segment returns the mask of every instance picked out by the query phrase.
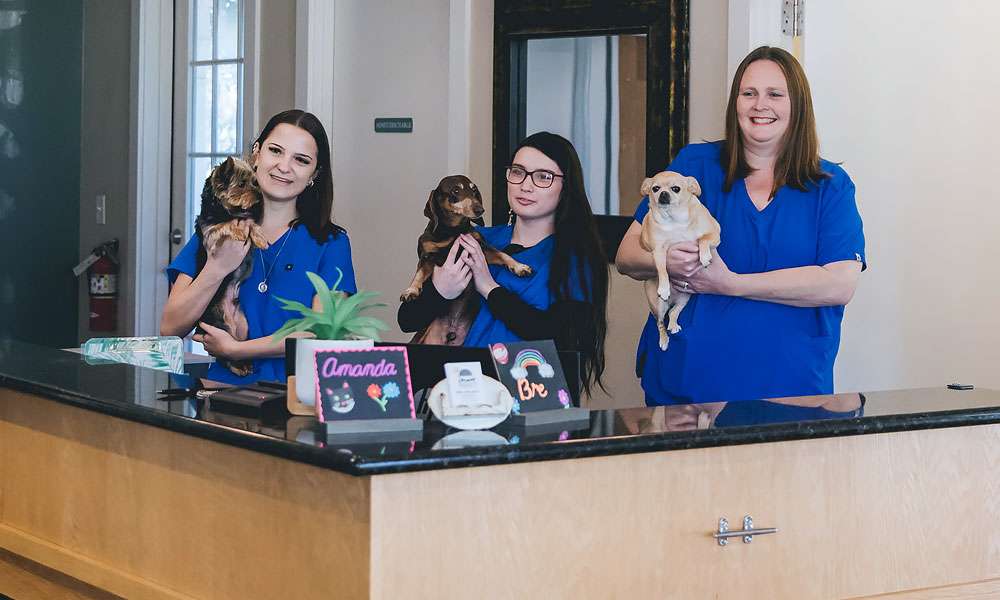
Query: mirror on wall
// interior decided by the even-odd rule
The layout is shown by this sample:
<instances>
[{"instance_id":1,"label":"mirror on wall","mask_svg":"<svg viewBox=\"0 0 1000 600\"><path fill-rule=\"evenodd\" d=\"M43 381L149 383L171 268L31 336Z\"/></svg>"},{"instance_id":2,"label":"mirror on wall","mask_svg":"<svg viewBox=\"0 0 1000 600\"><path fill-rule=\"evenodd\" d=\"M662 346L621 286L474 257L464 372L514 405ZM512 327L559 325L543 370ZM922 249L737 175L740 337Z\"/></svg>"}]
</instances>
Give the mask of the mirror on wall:
<instances>
[{"instance_id":1,"label":"mirror on wall","mask_svg":"<svg viewBox=\"0 0 1000 600\"><path fill-rule=\"evenodd\" d=\"M521 95L517 100L524 105L523 128L519 128L519 139L543 129L562 135L573 143L580 157L586 185L594 214L632 216L638 202L636 181L641 181L645 174L646 73L647 36L643 34L617 35L550 37L523 40L524 78L527 85L519 86Z\"/></svg>"},{"instance_id":2,"label":"mirror on wall","mask_svg":"<svg viewBox=\"0 0 1000 600\"><path fill-rule=\"evenodd\" d=\"M505 222L509 208L503 171L520 139L544 129L561 135L572 141L581 158L588 193L608 255L612 259L641 197L638 190L643 178L665 167L671 158L687 141L688 39L688 3L684 0L631 0L613 5L600 1L560 0L542 3L525 0L512 0L496 4L494 19L494 138L493 223Z\"/></svg>"}]
</instances>

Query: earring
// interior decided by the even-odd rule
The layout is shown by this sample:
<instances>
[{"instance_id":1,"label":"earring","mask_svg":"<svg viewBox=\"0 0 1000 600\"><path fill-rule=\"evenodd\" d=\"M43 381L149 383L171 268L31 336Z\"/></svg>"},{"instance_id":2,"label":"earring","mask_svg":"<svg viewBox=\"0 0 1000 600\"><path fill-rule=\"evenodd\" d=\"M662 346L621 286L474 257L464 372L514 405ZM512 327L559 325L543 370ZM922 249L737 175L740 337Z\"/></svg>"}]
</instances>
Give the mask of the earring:
<instances>
[{"instance_id":1,"label":"earring","mask_svg":"<svg viewBox=\"0 0 1000 600\"><path fill-rule=\"evenodd\" d=\"M509 213L507 225L513 225L514 220L515 216L513 210L511 209L510 208Z\"/></svg>"},{"instance_id":2,"label":"earring","mask_svg":"<svg viewBox=\"0 0 1000 600\"><path fill-rule=\"evenodd\" d=\"M313 186L314 182L314 180L309 180L307 184L307 187L309 187Z\"/></svg>"}]
</instances>

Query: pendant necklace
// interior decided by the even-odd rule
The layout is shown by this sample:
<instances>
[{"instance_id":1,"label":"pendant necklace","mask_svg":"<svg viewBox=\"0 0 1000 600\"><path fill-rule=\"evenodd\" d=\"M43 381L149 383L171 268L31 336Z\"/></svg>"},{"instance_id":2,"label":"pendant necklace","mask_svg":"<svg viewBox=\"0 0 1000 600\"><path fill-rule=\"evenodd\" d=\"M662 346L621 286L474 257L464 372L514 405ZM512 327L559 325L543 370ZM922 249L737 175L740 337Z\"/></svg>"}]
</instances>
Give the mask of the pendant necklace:
<instances>
[{"instance_id":1,"label":"pendant necklace","mask_svg":"<svg viewBox=\"0 0 1000 600\"><path fill-rule=\"evenodd\" d=\"M263 279L257 286L258 291L262 294L266 293L268 290L268 282L270 275L278 261L278 259L285 245L292 234L291 228L286 233L284 241L276 254L271 265L267 269ZM262 250L258 248L260 254L262 269L266 264Z\"/></svg>"}]
</instances>

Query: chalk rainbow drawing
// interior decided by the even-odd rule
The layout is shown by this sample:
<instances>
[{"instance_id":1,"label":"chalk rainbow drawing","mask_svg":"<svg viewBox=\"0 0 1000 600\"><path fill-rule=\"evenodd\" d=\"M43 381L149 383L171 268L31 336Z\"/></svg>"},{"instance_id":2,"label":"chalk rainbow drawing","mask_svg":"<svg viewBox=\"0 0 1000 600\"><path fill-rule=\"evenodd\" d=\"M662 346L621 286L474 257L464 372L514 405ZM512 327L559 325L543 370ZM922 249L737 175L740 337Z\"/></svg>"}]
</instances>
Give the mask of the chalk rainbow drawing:
<instances>
[{"instance_id":1,"label":"chalk rainbow drawing","mask_svg":"<svg viewBox=\"0 0 1000 600\"><path fill-rule=\"evenodd\" d=\"M512 377L516 379L526 379L528 374L527 367L534 366L538 368L540 375L544 378L550 378L554 377L554 369L550 364L546 362L545 357L538 350L527 348L518 352L514 359L512 368L510 372Z\"/></svg>"}]
</instances>

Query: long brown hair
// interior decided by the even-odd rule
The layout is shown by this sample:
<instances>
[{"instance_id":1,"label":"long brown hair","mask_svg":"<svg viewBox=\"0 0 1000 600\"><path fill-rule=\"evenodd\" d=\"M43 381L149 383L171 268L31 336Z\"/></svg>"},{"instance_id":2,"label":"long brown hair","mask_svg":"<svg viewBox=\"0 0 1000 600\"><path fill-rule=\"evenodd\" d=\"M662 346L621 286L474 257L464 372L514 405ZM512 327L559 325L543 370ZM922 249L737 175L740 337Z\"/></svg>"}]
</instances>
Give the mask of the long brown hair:
<instances>
[{"instance_id":1,"label":"long brown hair","mask_svg":"<svg viewBox=\"0 0 1000 600\"><path fill-rule=\"evenodd\" d=\"M331 155L328 137L322 124L314 114L296 108L278 113L271 117L254 143L254 147L260 148L273 129L278 125L284 123L301 128L312 136L317 146L317 166L313 185L305 188L296 199L298 218L288 225L302 223L317 242L323 244L331 234L336 238L344 229L332 222L333 191Z\"/></svg>"},{"instance_id":2,"label":"long brown hair","mask_svg":"<svg viewBox=\"0 0 1000 600\"><path fill-rule=\"evenodd\" d=\"M739 125L736 107L744 74L749 65L758 60L768 60L777 64L782 71L787 82L790 106L790 118L774 168L774 177L771 198L784 184L806 192L807 185L830 176L820 168L819 146L814 113L809 85L803 69L793 55L781 48L762 46L751 52L739 65L733 78L725 118L725 140L720 158L726 174L724 191L730 191L735 181L745 178L753 171L746 162L744 141Z\"/></svg>"},{"instance_id":3,"label":"long brown hair","mask_svg":"<svg viewBox=\"0 0 1000 600\"><path fill-rule=\"evenodd\" d=\"M581 357L581 381L587 394L594 390L594 383L606 391L602 378L605 368L605 340L607 332L607 305L609 281L609 265L585 189L582 168L578 154L570 141L559 135L543 131L531 135L520 143L514 153L524 147L530 147L539 151L558 165L564 176L563 184L555 214L554 250L551 261L548 287L554 301L573 299L574 281L580 287L591 311L587 322L574 324L572 331L562 332L566 336L573 334L576 339L566 339L558 335L556 341L561 349L579 350Z\"/></svg>"}]
</instances>

